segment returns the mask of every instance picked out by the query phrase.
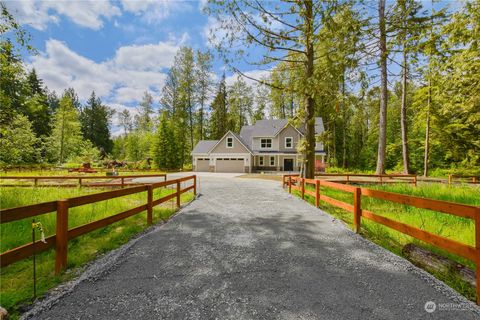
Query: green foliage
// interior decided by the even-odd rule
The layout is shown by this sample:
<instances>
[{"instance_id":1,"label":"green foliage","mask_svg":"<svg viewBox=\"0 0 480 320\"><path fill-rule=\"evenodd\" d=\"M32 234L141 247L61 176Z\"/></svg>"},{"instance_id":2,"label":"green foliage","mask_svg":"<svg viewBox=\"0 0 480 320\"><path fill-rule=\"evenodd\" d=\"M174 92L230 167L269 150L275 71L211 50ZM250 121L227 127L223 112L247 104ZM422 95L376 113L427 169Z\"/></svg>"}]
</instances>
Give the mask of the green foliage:
<instances>
[{"instance_id":1,"label":"green foliage","mask_svg":"<svg viewBox=\"0 0 480 320\"><path fill-rule=\"evenodd\" d=\"M80 155L83 146L85 148L85 142L82 136L80 123L77 110L74 105L69 95L64 94L60 101L59 106L54 115L53 120L53 125L52 134L47 141L47 146L50 159L61 164L70 158Z\"/></svg>"},{"instance_id":2,"label":"green foliage","mask_svg":"<svg viewBox=\"0 0 480 320\"><path fill-rule=\"evenodd\" d=\"M229 89L227 94L228 98L229 114L229 126L233 132L239 133L242 127L248 123L248 120L251 116L253 112L252 106L253 104L253 94L252 90L245 82L242 78L238 78Z\"/></svg>"},{"instance_id":3,"label":"green foliage","mask_svg":"<svg viewBox=\"0 0 480 320\"><path fill-rule=\"evenodd\" d=\"M100 98L96 97L93 91L92 94L87 103L81 110L79 117L81 124L82 133L84 138L88 139L97 148L104 154L111 153L113 146L113 142L110 137L109 122L114 113L112 109L102 104Z\"/></svg>"},{"instance_id":4,"label":"green foliage","mask_svg":"<svg viewBox=\"0 0 480 320\"><path fill-rule=\"evenodd\" d=\"M157 168L166 169L175 169L180 167L179 160L179 156L178 147L176 141L175 134L174 123L168 119L168 115L165 110L160 117L160 119L156 133L154 139L151 152L153 160Z\"/></svg>"},{"instance_id":5,"label":"green foliage","mask_svg":"<svg viewBox=\"0 0 480 320\"><path fill-rule=\"evenodd\" d=\"M0 135L0 165L9 165L30 164L34 162L36 158L36 151L35 146L38 141L33 131L31 123L26 116L16 114L11 123L7 125L1 126Z\"/></svg>"}]
</instances>

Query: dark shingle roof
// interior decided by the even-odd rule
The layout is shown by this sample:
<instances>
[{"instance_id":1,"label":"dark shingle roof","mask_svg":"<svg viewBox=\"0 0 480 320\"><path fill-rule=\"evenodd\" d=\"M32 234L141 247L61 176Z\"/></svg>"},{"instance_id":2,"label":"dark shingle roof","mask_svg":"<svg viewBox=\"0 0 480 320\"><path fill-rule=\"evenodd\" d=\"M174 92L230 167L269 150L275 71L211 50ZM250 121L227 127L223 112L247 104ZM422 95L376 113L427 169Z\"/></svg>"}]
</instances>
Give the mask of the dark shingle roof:
<instances>
[{"instance_id":1,"label":"dark shingle roof","mask_svg":"<svg viewBox=\"0 0 480 320\"><path fill-rule=\"evenodd\" d=\"M266 119L264 120L258 120L254 125L244 126L242 128L239 135L235 134L235 135L248 149L252 150L252 137L273 137L277 135L281 129L282 129L288 124L288 120L284 119ZM207 153L214 147L218 140L202 140L196 145L192 153ZM324 131L323 121L321 117L315 117L315 130L316 136ZM303 125L299 130L303 135L305 131ZM323 144L320 144L317 151L323 150Z\"/></svg>"},{"instance_id":2,"label":"dark shingle roof","mask_svg":"<svg viewBox=\"0 0 480 320\"><path fill-rule=\"evenodd\" d=\"M288 120L284 119L268 119L264 120L259 120L252 126L250 127L253 127L252 134L253 137L272 137L276 135L283 127L285 127L288 122Z\"/></svg>"},{"instance_id":3,"label":"dark shingle roof","mask_svg":"<svg viewBox=\"0 0 480 320\"><path fill-rule=\"evenodd\" d=\"M192 153L207 153L217 144L218 140L202 140L200 141L199 141L193 150Z\"/></svg>"}]
</instances>

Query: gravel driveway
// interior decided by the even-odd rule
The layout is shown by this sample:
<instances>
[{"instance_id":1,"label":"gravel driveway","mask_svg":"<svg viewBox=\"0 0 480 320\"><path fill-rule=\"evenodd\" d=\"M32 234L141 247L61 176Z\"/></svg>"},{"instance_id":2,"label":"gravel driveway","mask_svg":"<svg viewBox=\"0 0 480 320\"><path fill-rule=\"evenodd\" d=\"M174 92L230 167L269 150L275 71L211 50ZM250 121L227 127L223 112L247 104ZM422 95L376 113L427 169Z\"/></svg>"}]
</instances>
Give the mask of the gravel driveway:
<instances>
[{"instance_id":1,"label":"gravel driveway","mask_svg":"<svg viewBox=\"0 0 480 320\"><path fill-rule=\"evenodd\" d=\"M160 225L117 252L114 266L105 269L99 277L99 266L93 265L96 275L78 283L72 291L33 317L43 319L334 319L479 319L479 309L444 285L406 261L359 237L330 216L283 191L278 182L203 175L200 179L200 196L167 224ZM425 311L425 304L429 301L436 302L436 310L430 314ZM458 306L463 310L446 310Z\"/></svg>"}]
</instances>

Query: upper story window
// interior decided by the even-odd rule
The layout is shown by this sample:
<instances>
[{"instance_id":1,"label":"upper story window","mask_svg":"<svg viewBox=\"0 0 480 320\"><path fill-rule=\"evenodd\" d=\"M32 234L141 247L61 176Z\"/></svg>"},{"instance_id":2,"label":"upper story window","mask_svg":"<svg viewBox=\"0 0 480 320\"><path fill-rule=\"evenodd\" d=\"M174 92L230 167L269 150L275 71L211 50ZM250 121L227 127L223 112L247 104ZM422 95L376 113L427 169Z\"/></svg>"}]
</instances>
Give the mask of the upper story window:
<instances>
[{"instance_id":1,"label":"upper story window","mask_svg":"<svg viewBox=\"0 0 480 320\"><path fill-rule=\"evenodd\" d=\"M233 148L233 137L227 137L226 140L226 147L229 148Z\"/></svg>"},{"instance_id":2,"label":"upper story window","mask_svg":"<svg viewBox=\"0 0 480 320\"><path fill-rule=\"evenodd\" d=\"M268 138L264 138L266 139L261 139L261 148L264 149L268 149L272 147L272 139Z\"/></svg>"},{"instance_id":3,"label":"upper story window","mask_svg":"<svg viewBox=\"0 0 480 320\"><path fill-rule=\"evenodd\" d=\"M293 148L293 138L291 137L285 137L285 148Z\"/></svg>"}]
</instances>

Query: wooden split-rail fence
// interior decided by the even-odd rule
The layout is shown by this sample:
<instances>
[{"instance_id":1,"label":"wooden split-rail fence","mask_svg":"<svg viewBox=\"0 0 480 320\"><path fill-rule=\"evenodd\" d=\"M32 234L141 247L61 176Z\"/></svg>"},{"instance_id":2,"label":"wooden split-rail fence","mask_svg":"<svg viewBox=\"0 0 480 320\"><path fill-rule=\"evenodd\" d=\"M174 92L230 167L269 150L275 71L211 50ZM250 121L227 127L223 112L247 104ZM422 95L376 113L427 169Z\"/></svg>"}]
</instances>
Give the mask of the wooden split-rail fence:
<instances>
[{"instance_id":1,"label":"wooden split-rail fence","mask_svg":"<svg viewBox=\"0 0 480 320\"><path fill-rule=\"evenodd\" d=\"M180 195L191 190L196 196L197 185L196 174L192 176L150 184L142 185L121 189L88 195L31 205L0 210L0 222L1 224L32 217L56 211L56 234L46 238L46 243L40 241L34 243L32 242L16 248L12 249L0 254L0 266L4 267L13 263L32 256L34 252L39 253L45 251L51 247L55 247L55 273L57 274L67 267L68 245L68 241L82 235L104 227L147 210L147 224L150 225L153 221L153 207L170 200L176 198L176 206L180 207ZM102 219L69 229L68 230L69 209L84 205L116 198L138 193L144 192L147 191L147 196L146 203L125 211ZM158 188L166 187L171 185L176 186L176 191L158 199L153 199L153 191ZM192 184L182 189L182 182L192 181Z\"/></svg>"},{"instance_id":2,"label":"wooden split-rail fence","mask_svg":"<svg viewBox=\"0 0 480 320\"><path fill-rule=\"evenodd\" d=\"M376 190L350 185L317 179L306 179L290 175L283 176L283 186L288 188L289 193L296 189L300 194L301 198L304 199L306 194L314 198L316 207L320 206L321 201L353 213L353 226L356 233L360 232L362 219L366 219L383 225L444 250L455 255L460 256L476 263L476 284L477 304L480 304L480 207L461 204L452 202L430 199ZM471 246L451 239L446 238L386 217L377 214L362 208L361 202L362 196L388 201L423 209L427 209L460 217L471 219L475 221L475 246ZM321 193L321 187L331 188L353 194L353 205L327 196ZM308 189L305 187L309 185L313 187Z\"/></svg>"},{"instance_id":3,"label":"wooden split-rail fence","mask_svg":"<svg viewBox=\"0 0 480 320\"><path fill-rule=\"evenodd\" d=\"M0 181L5 180L16 180L14 181L23 180L29 182L33 182L33 184L0 184L0 187L42 186L47 187L74 187L78 186L93 187L123 187L142 184L144 183L136 183L125 181L127 179L150 178L163 178L166 182L167 178L167 174L145 174L143 175L103 176L82 175L74 176L54 176L56 175L48 176L0 176ZM101 182L85 183L86 180L113 180L116 182ZM42 181L56 181L56 180L64 182L56 184L48 183L38 183ZM79 183L70 183L73 181L77 181Z\"/></svg>"}]
</instances>

